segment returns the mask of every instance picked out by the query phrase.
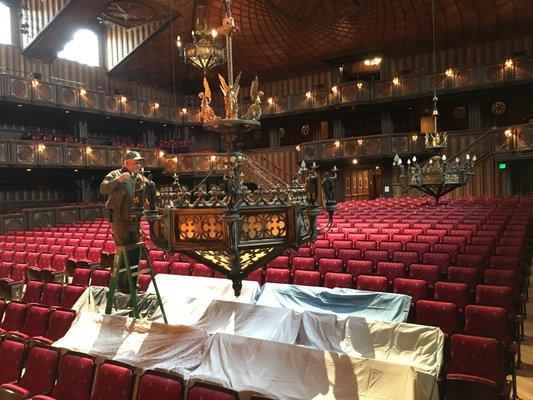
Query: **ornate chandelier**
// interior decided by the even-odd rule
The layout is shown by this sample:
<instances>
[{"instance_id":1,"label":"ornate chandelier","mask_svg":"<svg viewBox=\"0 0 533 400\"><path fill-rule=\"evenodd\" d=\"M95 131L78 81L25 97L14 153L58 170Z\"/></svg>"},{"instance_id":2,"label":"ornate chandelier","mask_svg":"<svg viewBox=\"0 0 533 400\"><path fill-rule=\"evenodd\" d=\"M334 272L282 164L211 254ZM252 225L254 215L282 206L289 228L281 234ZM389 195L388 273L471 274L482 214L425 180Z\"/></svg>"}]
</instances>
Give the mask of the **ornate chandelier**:
<instances>
[{"instance_id":1,"label":"ornate chandelier","mask_svg":"<svg viewBox=\"0 0 533 400\"><path fill-rule=\"evenodd\" d=\"M414 188L428 195L432 196L437 204L442 196L454 190L467 184L473 174L474 164L476 160L476 156L471 157L468 153L462 163L459 157L455 157L453 161L448 161L445 154L432 156L424 165L420 166L415 155L407 161L407 171L402 159L396 154L393 161L393 167L400 168L400 178L399 183L403 190L410 188ZM432 62L434 75L433 84L433 106L432 115L434 119L434 127L433 131L426 134L425 139L425 147L430 150L444 153L447 147L447 132L438 132L438 118L439 114L437 105L436 64L435 21L435 1L432 1L432 31L433 53Z\"/></svg>"},{"instance_id":2,"label":"ornate chandelier","mask_svg":"<svg viewBox=\"0 0 533 400\"><path fill-rule=\"evenodd\" d=\"M217 271L233 281L233 288L236 296L240 295L243 279L252 272L290 248L297 248L307 241L314 241L319 233L317 217L321 212L319 195L320 180L315 163L309 168L303 163L292 182L288 183L248 158L241 152L242 144L253 132L260 129L261 103L262 95L257 77L252 81L250 92L252 103L244 114L239 115L238 99L240 74L233 80L232 36L237 30L231 11L231 1L224 0L226 13L218 32L226 36L226 57L228 64L228 81L219 75L220 88L224 97L225 118L218 117L210 106L211 92L207 78L204 77L204 91L199 94L202 103L201 114L204 129L220 133L227 151L223 161L225 166L224 175L220 182L207 190L202 184L212 175L207 175L198 186L190 189L180 182L179 176L175 174L173 184L147 194L149 203L157 206L146 214L150 225L151 240L159 248L187 255ZM335 168L323 174L321 181L325 206L330 221L322 230L329 229L336 206L334 182L337 176ZM253 191L250 182L257 188Z\"/></svg>"},{"instance_id":3,"label":"ornate chandelier","mask_svg":"<svg viewBox=\"0 0 533 400\"><path fill-rule=\"evenodd\" d=\"M214 28L210 30L207 25L204 15L204 4L199 4L196 8L197 16L194 29L191 33L192 38L192 42L184 45L182 44L180 36L177 37L176 44L186 62L202 70L205 76L207 71L225 62L225 51L215 40L219 32Z\"/></svg>"},{"instance_id":4,"label":"ornate chandelier","mask_svg":"<svg viewBox=\"0 0 533 400\"><path fill-rule=\"evenodd\" d=\"M417 189L428 195L432 196L437 204L442 196L450 192L459 187L466 185L473 174L474 164L476 160L476 155L472 157L467 153L463 162L457 156L452 162L448 161L445 155L432 157L422 166L419 165L415 156L407 160L407 169L405 166L402 159L396 154L392 166L400 168L400 184L404 190L411 188Z\"/></svg>"}]
</instances>

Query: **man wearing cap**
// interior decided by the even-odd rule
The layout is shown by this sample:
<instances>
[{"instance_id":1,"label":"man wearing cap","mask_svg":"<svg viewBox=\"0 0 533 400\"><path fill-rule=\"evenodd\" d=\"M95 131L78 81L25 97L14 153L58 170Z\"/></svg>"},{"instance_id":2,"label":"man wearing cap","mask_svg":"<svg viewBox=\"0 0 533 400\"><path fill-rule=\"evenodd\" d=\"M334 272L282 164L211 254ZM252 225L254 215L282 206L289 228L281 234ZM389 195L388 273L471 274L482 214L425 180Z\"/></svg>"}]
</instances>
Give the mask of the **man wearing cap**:
<instances>
[{"instance_id":1,"label":"man wearing cap","mask_svg":"<svg viewBox=\"0 0 533 400\"><path fill-rule=\"evenodd\" d=\"M105 206L109 211L112 228L115 244L119 246L134 244L140 241L140 218L132 214L132 207L138 207L142 208L144 204L136 204L139 200L145 198L142 194L148 182L147 178L140 174L142 158L138 151L128 151L124 157L124 162L122 168L110 172L103 180L100 186L100 192L105 195L109 196Z\"/></svg>"}]
</instances>

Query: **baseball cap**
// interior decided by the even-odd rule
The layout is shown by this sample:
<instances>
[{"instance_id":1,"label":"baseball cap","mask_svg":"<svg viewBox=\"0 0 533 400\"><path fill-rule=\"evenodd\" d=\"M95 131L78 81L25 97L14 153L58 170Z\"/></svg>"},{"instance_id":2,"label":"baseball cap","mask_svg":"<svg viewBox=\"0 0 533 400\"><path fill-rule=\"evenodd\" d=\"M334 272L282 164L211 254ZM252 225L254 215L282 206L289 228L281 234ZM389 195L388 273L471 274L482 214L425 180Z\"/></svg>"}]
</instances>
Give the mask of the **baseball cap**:
<instances>
[{"instance_id":1,"label":"baseball cap","mask_svg":"<svg viewBox=\"0 0 533 400\"><path fill-rule=\"evenodd\" d=\"M135 151L129 151L125 153L124 160L132 159L136 161L144 160L144 159L140 154L139 152Z\"/></svg>"}]
</instances>

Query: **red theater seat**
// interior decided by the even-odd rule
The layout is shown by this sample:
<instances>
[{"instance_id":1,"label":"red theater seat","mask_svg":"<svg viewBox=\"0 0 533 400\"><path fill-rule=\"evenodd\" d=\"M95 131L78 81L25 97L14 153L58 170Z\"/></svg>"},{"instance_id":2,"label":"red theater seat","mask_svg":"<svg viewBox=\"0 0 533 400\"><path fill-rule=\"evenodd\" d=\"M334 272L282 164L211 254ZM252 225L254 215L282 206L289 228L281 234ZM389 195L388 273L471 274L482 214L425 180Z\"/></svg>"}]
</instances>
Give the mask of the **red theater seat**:
<instances>
[{"instance_id":1,"label":"red theater seat","mask_svg":"<svg viewBox=\"0 0 533 400\"><path fill-rule=\"evenodd\" d=\"M50 344L58 340L64 336L70 328L72 323L76 316L76 312L73 310L69 310L57 308L53 308L51 312L48 326L47 330L44 335L39 337L35 337L34 339Z\"/></svg>"},{"instance_id":2,"label":"red theater seat","mask_svg":"<svg viewBox=\"0 0 533 400\"><path fill-rule=\"evenodd\" d=\"M457 331L458 327L457 320L457 306L453 303L428 300L417 300L415 308L415 323L419 324L439 327L445 335L450 335Z\"/></svg>"},{"instance_id":3,"label":"red theater seat","mask_svg":"<svg viewBox=\"0 0 533 400\"><path fill-rule=\"evenodd\" d=\"M318 268L321 275L325 275L328 272L341 272L343 264L341 259L329 258L321 258L318 263Z\"/></svg>"},{"instance_id":4,"label":"red theater seat","mask_svg":"<svg viewBox=\"0 0 533 400\"><path fill-rule=\"evenodd\" d=\"M469 296L469 291L468 287L465 283L443 282L436 282L434 286L434 298L435 300L451 302L457 306L459 313L463 313L464 307L468 304Z\"/></svg>"},{"instance_id":5,"label":"red theater seat","mask_svg":"<svg viewBox=\"0 0 533 400\"><path fill-rule=\"evenodd\" d=\"M411 264L409 271L409 276L412 278L421 279L427 282L429 288L433 288L434 285L438 280L440 276L440 270L438 265L424 264Z\"/></svg>"},{"instance_id":6,"label":"red theater seat","mask_svg":"<svg viewBox=\"0 0 533 400\"><path fill-rule=\"evenodd\" d=\"M320 286L320 274L318 271L302 270L296 270L294 273L293 283L298 285L313 286Z\"/></svg>"},{"instance_id":7,"label":"red theater seat","mask_svg":"<svg viewBox=\"0 0 533 400\"><path fill-rule=\"evenodd\" d=\"M343 273L327 272L324 276L324 287L329 288L333 288L337 287L342 288L352 288L352 279L353 279L351 274Z\"/></svg>"},{"instance_id":8,"label":"red theater seat","mask_svg":"<svg viewBox=\"0 0 533 400\"><path fill-rule=\"evenodd\" d=\"M411 297L411 303L414 305L418 300L426 297L427 287L427 283L423 280L419 279L403 278L399 277L399 278L394 279L393 286L393 292L396 293L408 295Z\"/></svg>"},{"instance_id":9,"label":"red theater seat","mask_svg":"<svg viewBox=\"0 0 533 400\"><path fill-rule=\"evenodd\" d=\"M477 283L478 278L478 274L476 268L470 267L449 267L447 271L447 280L450 282L463 283L468 286L469 291L473 291Z\"/></svg>"},{"instance_id":10,"label":"red theater seat","mask_svg":"<svg viewBox=\"0 0 533 400\"><path fill-rule=\"evenodd\" d=\"M0 368L0 385L16 381L19 379L22 371L26 350L26 342L22 339L14 337L4 337L0 339L0 360L2 360L2 368Z\"/></svg>"},{"instance_id":11,"label":"red theater seat","mask_svg":"<svg viewBox=\"0 0 533 400\"><path fill-rule=\"evenodd\" d=\"M381 275L386 277L391 285L395 279L401 277L405 277L406 269L403 263L383 261L377 263L376 269L377 275Z\"/></svg>"},{"instance_id":12,"label":"red theater seat","mask_svg":"<svg viewBox=\"0 0 533 400\"><path fill-rule=\"evenodd\" d=\"M279 268L267 268L265 272L265 283L281 283L288 284L290 281L290 276L291 274L289 269Z\"/></svg>"},{"instance_id":13,"label":"red theater seat","mask_svg":"<svg viewBox=\"0 0 533 400\"><path fill-rule=\"evenodd\" d=\"M389 288L389 284L387 278L383 276L359 275L356 279L356 287L358 290L362 290L380 292L387 292Z\"/></svg>"},{"instance_id":14,"label":"red theater seat","mask_svg":"<svg viewBox=\"0 0 533 400\"><path fill-rule=\"evenodd\" d=\"M96 269L92 272L91 282L91 286L100 286L107 287L109 283L110 277L110 271L106 270Z\"/></svg>"},{"instance_id":15,"label":"red theater seat","mask_svg":"<svg viewBox=\"0 0 533 400\"><path fill-rule=\"evenodd\" d=\"M187 399L190 400L238 400L239 398L237 392L227 389L210 385L197 383L188 390Z\"/></svg>"},{"instance_id":16,"label":"red theater seat","mask_svg":"<svg viewBox=\"0 0 533 400\"><path fill-rule=\"evenodd\" d=\"M60 357L60 350L41 344L37 343L29 350L25 367L24 373L20 379L15 383L8 383L0 385L0 391L14 393L16 397L26 399L36 395L50 393L54 385L57 374L57 369Z\"/></svg>"},{"instance_id":17,"label":"red theater seat","mask_svg":"<svg viewBox=\"0 0 533 400\"><path fill-rule=\"evenodd\" d=\"M183 381L180 377L157 371L147 371L140 378L138 387L136 400L182 400L184 397L184 385Z\"/></svg>"},{"instance_id":18,"label":"red theater seat","mask_svg":"<svg viewBox=\"0 0 533 400\"><path fill-rule=\"evenodd\" d=\"M113 361L106 361L100 365L97 372L96 381L92 395L90 400L131 400L135 379L134 368L128 365Z\"/></svg>"}]
</instances>

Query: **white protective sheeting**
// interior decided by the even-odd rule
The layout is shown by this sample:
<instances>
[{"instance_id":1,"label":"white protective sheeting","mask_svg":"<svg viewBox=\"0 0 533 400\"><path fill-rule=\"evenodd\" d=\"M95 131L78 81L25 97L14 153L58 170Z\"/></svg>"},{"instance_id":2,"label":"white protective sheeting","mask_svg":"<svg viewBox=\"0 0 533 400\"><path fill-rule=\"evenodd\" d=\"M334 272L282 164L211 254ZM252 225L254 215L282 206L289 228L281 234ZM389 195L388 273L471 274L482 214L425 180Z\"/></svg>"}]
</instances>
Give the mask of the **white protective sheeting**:
<instances>
[{"instance_id":1,"label":"white protective sheeting","mask_svg":"<svg viewBox=\"0 0 533 400\"><path fill-rule=\"evenodd\" d=\"M300 329L301 315L291 310L240 303L216 300L213 300L203 315L194 326L205 330L211 334L221 332L254 338L286 343L294 343Z\"/></svg>"},{"instance_id":2,"label":"white protective sheeting","mask_svg":"<svg viewBox=\"0 0 533 400\"><path fill-rule=\"evenodd\" d=\"M342 317L355 316L391 322L406 322L410 308L411 298L407 295L391 293L373 292L343 288L336 288L332 289L321 287L314 287L284 284L266 283L262 288L256 304L275 307L289 308L299 312L310 311L322 313L332 313Z\"/></svg>"},{"instance_id":3,"label":"white protective sheeting","mask_svg":"<svg viewBox=\"0 0 533 400\"><path fill-rule=\"evenodd\" d=\"M369 320L357 317L339 318L334 315L307 312L302 315L302 322L297 343L319 349L345 353L353 357L361 357L391 362L413 367L417 374L417 378L420 390L424 392L427 399L438 399L438 388L436 382L442 363L442 358L444 343L444 336L440 328L404 323L394 323Z\"/></svg>"},{"instance_id":4,"label":"white protective sheeting","mask_svg":"<svg viewBox=\"0 0 533 400\"><path fill-rule=\"evenodd\" d=\"M155 277L169 323L181 325L194 325L198 320L206 311L212 300L222 300L253 304L259 289L259 284L255 281L243 281L242 291L240 297L235 297L231 281L227 279L222 279L202 277L164 274L159 274ZM147 293L156 293L152 282L150 283Z\"/></svg>"},{"instance_id":5,"label":"white protective sheeting","mask_svg":"<svg viewBox=\"0 0 533 400\"><path fill-rule=\"evenodd\" d=\"M74 322L70 329L64 337L54 343L54 346L123 362L142 369L153 369L157 368L185 375L192 369L199 365L203 357L208 337L206 330L192 327L169 325L143 320L136 320L126 317L83 312Z\"/></svg>"},{"instance_id":6,"label":"white protective sheeting","mask_svg":"<svg viewBox=\"0 0 533 400\"><path fill-rule=\"evenodd\" d=\"M356 399L427 400L424 390L420 388L416 373L412 367L382 361L351 357L347 355L319 350L306 347L219 333L213 337L201 365L190 374L190 384L197 380L212 382L238 391L242 400L248 399L253 392L274 399L299 400L325 399L352 400Z\"/></svg>"}]
</instances>

